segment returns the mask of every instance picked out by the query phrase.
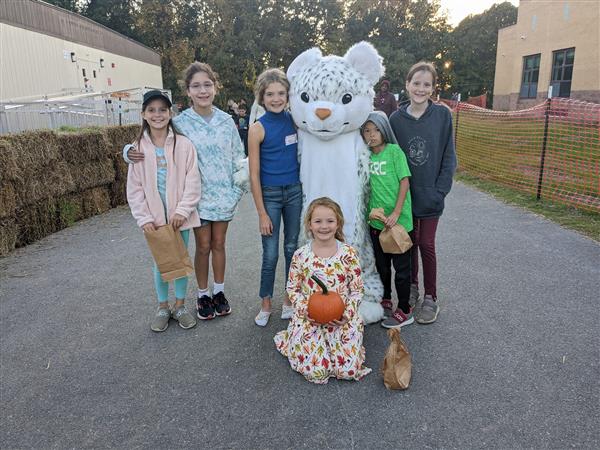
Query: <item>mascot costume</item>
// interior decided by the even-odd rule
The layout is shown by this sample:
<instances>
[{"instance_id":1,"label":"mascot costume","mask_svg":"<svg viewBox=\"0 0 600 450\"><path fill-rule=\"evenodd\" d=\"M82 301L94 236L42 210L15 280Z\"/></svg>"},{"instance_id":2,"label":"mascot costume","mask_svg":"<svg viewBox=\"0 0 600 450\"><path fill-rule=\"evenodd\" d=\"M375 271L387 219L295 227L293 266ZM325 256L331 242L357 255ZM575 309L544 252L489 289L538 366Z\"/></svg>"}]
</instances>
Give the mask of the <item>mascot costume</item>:
<instances>
[{"instance_id":1,"label":"mascot costume","mask_svg":"<svg viewBox=\"0 0 600 450\"><path fill-rule=\"evenodd\" d=\"M323 57L320 49L312 48L299 55L290 65L287 72L291 85L289 96L291 113L298 128L299 141L300 175L304 193L304 211L313 199L323 196L328 196L340 205L345 219L344 232L347 242L358 251L362 270L365 292L360 308L360 313L365 323L372 323L383 319L383 309L381 303L383 287L375 266L374 256L367 223L367 208L369 197L369 151L360 134L360 127L373 109L374 92L373 87L384 74L382 59L374 47L365 41L351 47L343 57L331 55Z\"/></svg>"}]
</instances>

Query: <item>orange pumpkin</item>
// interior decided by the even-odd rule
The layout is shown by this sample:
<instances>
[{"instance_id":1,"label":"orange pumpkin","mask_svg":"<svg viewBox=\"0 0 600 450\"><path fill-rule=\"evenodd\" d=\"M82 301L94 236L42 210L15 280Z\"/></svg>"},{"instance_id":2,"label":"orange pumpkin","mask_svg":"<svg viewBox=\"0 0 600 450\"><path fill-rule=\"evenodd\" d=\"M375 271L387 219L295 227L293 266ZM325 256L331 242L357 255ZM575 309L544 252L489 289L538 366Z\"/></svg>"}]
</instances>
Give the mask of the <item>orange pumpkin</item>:
<instances>
[{"instance_id":1,"label":"orange pumpkin","mask_svg":"<svg viewBox=\"0 0 600 450\"><path fill-rule=\"evenodd\" d=\"M323 292L316 292L309 297L308 306L308 316L317 323L325 324L334 320L340 320L342 317L345 310L345 305L342 299L338 293L334 291L329 291L324 283L317 277L314 275L310 277L318 284L322 291Z\"/></svg>"}]
</instances>

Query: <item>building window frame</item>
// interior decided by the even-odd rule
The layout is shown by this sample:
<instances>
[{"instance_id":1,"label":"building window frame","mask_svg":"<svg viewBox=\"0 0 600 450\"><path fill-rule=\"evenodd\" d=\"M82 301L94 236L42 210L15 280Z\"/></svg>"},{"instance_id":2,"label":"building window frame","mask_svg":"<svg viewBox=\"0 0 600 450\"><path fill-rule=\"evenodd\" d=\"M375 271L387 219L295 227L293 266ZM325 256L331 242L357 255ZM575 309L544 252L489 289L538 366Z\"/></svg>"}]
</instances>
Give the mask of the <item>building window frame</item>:
<instances>
[{"instance_id":1,"label":"building window frame","mask_svg":"<svg viewBox=\"0 0 600 450\"><path fill-rule=\"evenodd\" d=\"M550 86L552 86L552 96L568 98L570 97L575 55L575 47L571 47L552 51L552 61L550 81Z\"/></svg>"},{"instance_id":2,"label":"building window frame","mask_svg":"<svg viewBox=\"0 0 600 450\"><path fill-rule=\"evenodd\" d=\"M541 57L541 53L536 53L538 54L527 55L523 57L523 61L521 82L521 86L519 94L519 98L524 99L531 99L537 97L537 89L539 78L539 72Z\"/></svg>"}]
</instances>

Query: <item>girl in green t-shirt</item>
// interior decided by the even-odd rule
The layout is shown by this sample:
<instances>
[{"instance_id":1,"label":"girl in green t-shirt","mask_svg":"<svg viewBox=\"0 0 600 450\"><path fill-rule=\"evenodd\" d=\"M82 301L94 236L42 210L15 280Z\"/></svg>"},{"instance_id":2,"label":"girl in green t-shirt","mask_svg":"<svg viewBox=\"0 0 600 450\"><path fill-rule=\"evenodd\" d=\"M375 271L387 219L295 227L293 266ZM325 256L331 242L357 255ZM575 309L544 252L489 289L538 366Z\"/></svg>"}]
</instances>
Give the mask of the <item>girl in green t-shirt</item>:
<instances>
[{"instance_id":1,"label":"girl in green t-shirt","mask_svg":"<svg viewBox=\"0 0 600 450\"><path fill-rule=\"evenodd\" d=\"M382 303L384 310L384 319L381 325L386 328L398 328L413 323L412 309L409 304L410 290L411 261L410 252L399 254L384 253L379 241L379 235L384 229L399 224L409 232L413 229L409 182L410 172L405 154L398 146L385 113L373 111L361 128L362 137L371 150L370 161L370 187L369 212L374 208L383 208L386 218L384 222L377 220L369 220L370 233L376 261L376 266L384 288ZM391 296L391 265L395 269L394 282L398 299L398 306L394 312Z\"/></svg>"}]
</instances>

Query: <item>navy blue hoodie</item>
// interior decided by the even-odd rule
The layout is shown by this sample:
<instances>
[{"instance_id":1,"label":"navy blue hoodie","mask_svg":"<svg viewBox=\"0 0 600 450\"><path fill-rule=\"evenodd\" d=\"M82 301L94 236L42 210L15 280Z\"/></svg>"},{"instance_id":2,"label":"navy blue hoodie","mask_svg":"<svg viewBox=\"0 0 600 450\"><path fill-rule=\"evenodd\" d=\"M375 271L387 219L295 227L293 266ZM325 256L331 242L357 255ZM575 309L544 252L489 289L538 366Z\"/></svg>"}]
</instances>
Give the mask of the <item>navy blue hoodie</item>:
<instances>
[{"instance_id":1,"label":"navy blue hoodie","mask_svg":"<svg viewBox=\"0 0 600 450\"><path fill-rule=\"evenodd\" d=\"M410 187L412 202L413 215L417 218L433 218L441 216L444 208L444 201L452 186L452 180L456 167L456 157L454 145L452 119L449 109L442 105L434 104L431 100L423 115L417 120L406 111L410 101L399 104L399 109L391 115L390 120L391 127L400 146L406 154L411 173Z\"/></svg>"}]
</instances>

